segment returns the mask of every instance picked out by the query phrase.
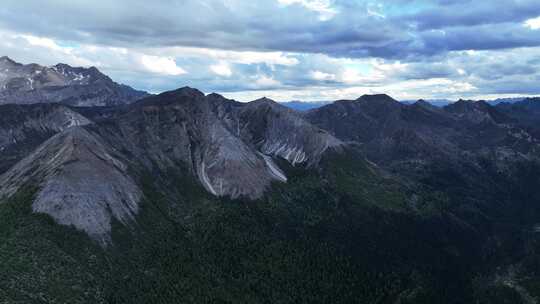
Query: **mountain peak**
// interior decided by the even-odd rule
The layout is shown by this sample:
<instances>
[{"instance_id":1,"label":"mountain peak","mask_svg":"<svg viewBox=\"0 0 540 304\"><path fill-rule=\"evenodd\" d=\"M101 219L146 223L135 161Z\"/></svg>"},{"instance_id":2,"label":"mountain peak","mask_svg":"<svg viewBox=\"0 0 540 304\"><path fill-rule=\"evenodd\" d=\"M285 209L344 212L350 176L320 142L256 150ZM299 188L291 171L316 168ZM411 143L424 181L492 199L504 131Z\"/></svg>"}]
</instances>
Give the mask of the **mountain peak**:
<instances>
[{"instance_id":1,"label":"mountain peak","mask_svg":"<svg viewBox=\"0 0 540 304\"><path fill-rule=\"evenodd\" d=\"M17 65L18 63L10 58L11 57L6 56L2 56L1 58L0 56L0 63L13 65Z\"/></svg>"},{"instance_id":2,"label":"mountain peak","mask_svg":"<svg viewBox=\"0 0 540 304\"><path fill-rule=\"evenodd\" d=\"M372 102L382 102L399 103L399 102L388 95L386 94L374 94L368 95L370 94L365 94L358 98L357 101Z\"/></svg>"},{"instance_id":3,"label":"mountain peak","mask_svg":"<svg viewBox=\"0 0 540 304\"><path fill-rule=\"evenodd\" d=\"M94 67L73 67L67 64L59 63L53 66L45 66L34 63L28 64L17 63L7 56L1 56L0 61L3 75L0 81L0 104L13 103L17 104L40 103L61 103L76 106L107 106L131 103L148 95L146 92L138 91L126 86L117 83ZM55 88L51 92L50 88Z\"/></svg>"},{"instance_id":4,"label":"mountain peak","mask_svg":"<svg viewBox=\"0 0 540 304\"><path fill-rule=\"evenodd\" d=\"M69 65L64 63L58 63L52 67L63 68L73 68Z\"/></svg>"},{"instance_id":5,"label":"mountain peak","mask_svg":"<svg viewBox=\"0 0 540 304\"><path fill-rule=\"evenodd\" d=\"M226 98L220 94L214 92L212 93L211 93L207 95L208 97L221 98Z\"/></svg>"},{"instance_id":6,"label":"mountain peak","mask_svg":"<svg viewBox=\"0 0 540 304\"><path fill-rule=\"evenodd\" d=\"M421 99L419 100L412 105L415 105L420 106L426 108L432 108L436 106L434 106L430 103L423 99Z\"/></svg>"},{"instance_id":7,"label":"mountain peak","mask_svg":"<svg viewBox=\"0 0 540 304\"><path fill-rule=\"evenodd\" d=\"M481 101L459 99L458 101L454 103L447 106L445 107L452 110L463 111L469 110L472 109L487 109L491 107L487 102L481 100Z\"/></svg>"},{"instance_id":8,"label":"mountain peak","mask_svg":"<svg viewBox=\"0 0 540 304\"><path fill-rule=\"evenodd\" d=\"M188 86L185 86L178 89L169 92L163 93L166 94L171 94L177 96L185 97L204 98L205 94L199 90Z\"/></svg>"},{"instance_id":9,"label":"mountain peak","mask_svg":"<svg viewBox=\"0 0 540 304\"><path fill-rule=\"evenodd\" d=\"M481 100L479 101L469 100L465 100L461 99L454 103L444 107L444 110L451 113L459 115L461 117L465 117L469 120L475 122L479 122L492 121L496 123L507 123L512 121L512 119L503 113L498 111L497 109L485 101Z\"/></svg>"},{"instance_id":10,"label":"mountain peak","mask_svg":"<svg viewBox=\"0 0 540 304\"><path fill-rule=\"evenodd\" d=\"M293 111L293 110L269 98L265 97L252 101L248 103L248 106L252 108L258 108L265 109L270 108L279 111Z\"/></svg>"},{"instance_id":11,"label":"mountain peak","mask_svg":"<svg viewBox=\"0 0 540 304\"><path fill-rule=\"evenodd\" d=\"M402 108L403 104L402 104L388 95L384 94L377 94L375 95L364 95L357 99L353 104L359 105L365 113L369 113L369 115L381 116L385 116L390 113L398 110Z\"/></svg>"},{"instance_id":12,"label":"mountain peak","mask_svg":"<svg viewBox=\"0 0 540 304\"><path fill-rule=\"evenodd\" d=\"M179 102L192 101L200 101L205 99L205 94L197 89L186 86L174 90L168 91L139 100L136 104L147 106L161 106L175 104Z\"/></svg>"},{"instance_id":13,"label":"mountain peak","mask_svg":"<svg viewBox=\"0 0 540 304\"><path fill-rule=\"evenodd\" d=\"M94 65L88 68L82 67L74 67L68 64L63 63L59 63L51 67L53 70L63 75L76 81L80 81L86 78L95 81L100 79L104 79L112 81L108 76L104 74L98 69Z\"/></svg>"},{"instance_id":14,"label":"mountain peak","mask_svg":"<svg viewBox=\"0 0 540 304\"><path fill-rule=\"evenodd\" d=\"M251 102L252 103L262 103L273 104L277 104L277 102L273 100L266 97L261 97L263 98L260 98Z\"/></svg>"},{"instance_id":15,"label":"mountain peak","mask_svg":"<svg viewBox=\"0 0 540 304\"><path fill-rule=\"evenodd\" d=\"M236 105L240 104L244 104L233 100L231 100L219 94L214 92L215 93L208 94L205 99L211 104L216 105L226 105L224 104L231 105L236 104Z\"/></svg>"}]
</instances>

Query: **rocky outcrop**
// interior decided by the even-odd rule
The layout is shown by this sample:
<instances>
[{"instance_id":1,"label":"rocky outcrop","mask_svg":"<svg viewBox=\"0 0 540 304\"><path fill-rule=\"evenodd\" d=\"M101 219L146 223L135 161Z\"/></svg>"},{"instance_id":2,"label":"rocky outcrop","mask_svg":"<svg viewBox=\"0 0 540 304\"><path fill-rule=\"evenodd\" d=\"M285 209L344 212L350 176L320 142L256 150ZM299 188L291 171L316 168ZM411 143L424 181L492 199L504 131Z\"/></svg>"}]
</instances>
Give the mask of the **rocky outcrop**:
<instances>
[{"instance_id":1,"label":"rocky outcrop","mask_svg":"<svg viewBox=\"0 0 540 304\"><path fill-rule=\"evenodd\" d=\"M307 112L304 117L313 124L328 131L343 141L352 141L360 144L368 159L390 171L415 178L434 168L439 168L443 166L451 167L468 178L474 174L482 174L486 162L498 168L511 168L516 162L540 159L540 138L527 129L519 126L514 119L483 101L460 101L442 108L436 108L422 101L409 105L401 104L386 95L362 96L355 101L341 101Z\"/></svg>"},{"instance_id":2,"label":"rocky outcrop","mask_svg":"<svg viewBox=\"0 0 540 304\"><path fill-rule=\"evenodd\" d=\"M62 105L56 104L37 104L33 105L0 105L0 174L5 171L36 148L36 147L55 134L73 126L81 126L90 124L91 121L74 110Z\"/></svg>"},{"instance_id":3,"label":"rocky outcrop","mask_svg":"<svg viewBox=\"0 0 540 304\"><path fill-rule=\"evenodd\" d=\"M116 83L94 67L89 68L73 67L62 63L51 67L46 67L35 64L24 65L16 62L7 57L0 57L0 104L60 103L75 106L108 106L126 104L133 102L148 95L146 92L138 91L127 86Z\"/></svg>"},{"instance_id":4,"label":"rocky outcrop","mask_svg":"<svg viewBox=\"0 0 540 304\"><path fill-rule=\"evenodd\" d=\"M305 163L308 164L316 164L326 150L338 147L343 143L328 133L312 125L297 113L267 98L263 98L249 103L241 108L238 115L242 125L241 132L242 137L247 141L251 143L264 154L285 159L293 165Z\"/></svg>"},{"instance_id":5,"label":"rocky outcrop","mask_svg":"<svg viewBox=\"0 0 540 304\"><path fill-rule=\"evenodd\" d=\"M430 168L446 164L464 175L467 182L482 183L482 161L490 159L498 170L511 170L514 161L528 161L539 156L539 141L525 129L513 124L513 120L488 104L463 102L441 109L420 102L406 106L385 95L364 96L354 101L341 101L304 113L294 111L265 98L248 103L240 103L215 94L206 95L195 89L183 88L146 98L127 106L94 109L70 107L58 104L8 105L0 106L0 160L8 160L0 177L0 197L9 197L27 185L39 185L33 207L34 211L49 214L58 222L84 231L104 245L110 241L111 221L116 220L127 225L135 218L143 194L136 181L142 173L150 173L158 179L172 171L198 181L210 194L221 197L259 199L275 183L287 183L287 166L317 168L325 153L340 150L350 140L376 165L415 180Z\"/></svg>"},{"instance_id":6,"label":"rocky outcrop","mask_svg":"<svg viewBox=\"0 0 540 304\"><path fill-rule=\"evenodd\" d=\"M498 124L511 123L514 121L509 117L484 101L472 101L460 100L443 108L444 110L451 113L459 118L467 120L469 122L477 124L482 123L494 123Z\"/></svg>"},{"instance_id":7,"label":"rocky outcrop","mask_svg":"<svg viewBox=\"0 0 540 304\"><path fill-rule=\"evenodd\" d=\"M0 198L8 198L27 185L38 185L38 191L32 206L34 211L48 214L61 224L70 225L87 233L102 244L110 242L111 221L116 220L127 225L134 219L143 194L136 182L136 176L148 172L165 175L172 170L195 178L211 195L235 198L260 199L274 182L287 182L285 171L277 164L276 159L284 159L292 166L316 166L326 150L340 150L342 142L326 132L310 124L298 113L267 99L259 100L246 104L226 99L216 94L206 96L201 92L188 87L144 99L128 107L107 108L97 111L81 108L73 108L58 104L20 105L5 105L0 108L7 115L0 120L0 144L5 150L22 151L17 144L24 143L30 148L28 152L17 156L18 162L0 176ZM28 144L28 138L37 138L34 134L42 134L39 141ZM95 122L85 117L81 113L89 114Z\"/></svg>"},{"instance_id":8,"label":"rocky outcrop","mask_svg":"<svg viewBox=\"0 0 540 304\"><path fill-rule=\"evenodd\" d=\"M540 137L540 98L536 97L537 98L526 98L522 100L518 101L514 103L507 103L505 102L497 104L496 108L503 113L512 118L521 125L526 127L536 134L537 137Z\"/></svg>"},{"instance_id":9,"label":"rocky outcrop","mask_svg":"<svg viewBox=\"0 0 540 304\"><path fill-rule=\"evenodd\" d=\"M311 125L296 113L270 100L258 101L246 104L228 100L216 94L206 95L188 87L146 99L132 106L130 111L112 119L104 137L111 138L115 144L122 143L122 150L129 151L148 168L158 167L161 171L177 167L177 163L187 164L191 172L209 192L217 196L244 197L255 199L261 197L273 182L285 182L287 177L274 161L275 157L286 159L293 165L306 164L314 164L327 149L340 147L341 142L324 131Z\"/></svg>"},{"instance_id":10,"label":"rocky outcrop","mask_svg":"<svg viewBox=\"0 0 540 304\"><path fill-rule=\"evenodd\" d=\"M105 145L100 137L88 131L82 127L70 127L49 139L7 172L0 176L0 197L9 197L25 186L37 185L39 189L32 205L34 212L44 213L49 215L56 220L59 224L71 226L83 231L102 244L107 244L110 240L111 223L113 218L126 225L134 219L142 193L134 181L127 173L127 166L113 153L112 149Z\"/></svg>"}]
</instances>

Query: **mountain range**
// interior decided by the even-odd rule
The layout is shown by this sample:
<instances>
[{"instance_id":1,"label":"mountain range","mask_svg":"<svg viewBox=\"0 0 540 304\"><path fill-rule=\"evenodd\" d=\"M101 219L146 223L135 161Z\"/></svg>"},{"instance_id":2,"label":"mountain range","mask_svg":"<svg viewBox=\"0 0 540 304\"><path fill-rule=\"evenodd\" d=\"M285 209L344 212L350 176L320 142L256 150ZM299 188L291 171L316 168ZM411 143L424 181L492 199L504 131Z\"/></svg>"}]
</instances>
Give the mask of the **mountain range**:
<instances>
[{"instance_id":1,"label":"mountain range","mask_svg":"<svg viewBox=\"0 0 540 304\"><path fill-rule=\"evenodd\" d=\"M58 64L51 67L47 67L36 64L23 65L14 61L6 56L2 56L0 60L0 104L14 103L18 104L39 103L60 103L75 106L109 106L127 104L148 95L148 93L135 90L127 86L116 83L107 76L103 74L95 67L85 68L75 68L65 64Z\"/></svg>"},{"instance_id":2,"label":"mountain range","mask_svg":"<svg viewBox=\"0 0 540 304\"><path fill-rule=\"evenodd\" d=\"M117 84L94 68L23 66L3 57L0 62L12 72L3 74L0 113L0 271L5 279L0 282L0 298L7 303L53 302L62 303L526 303L535 303L540 296L539 224L540 220L540 109L537 98L493 105L486 102L462 100L439 108L423 100L406 105L387 95L365 95L353 100L341 100L306 111L295 111L264 97L246 104L186 87L152 96Z\"/></svg>"},{"instance_id":3,"label":"mountain range","mask_svg":"<svg viewBox=\"0 0 540 304\"><path fill-rule=\"evenodd\" d=\"M281 102L281 104L293 109L300 111L305 111L315 109L323 106L332 103L331 101L318 101L314 102L296 101L291 101L289 102ZM525 97L518 97L514 98L501 98L485 101L489 104L495 106L502 103L511 104L519 102L528 99ZM451 100L445 99L431 99L427 100L422 100L434 106L439 107L444 107L451 104L455 102ZM401 100L400 102L410 105L415 103L419 100Z\"/></svg>"}]
</instances>

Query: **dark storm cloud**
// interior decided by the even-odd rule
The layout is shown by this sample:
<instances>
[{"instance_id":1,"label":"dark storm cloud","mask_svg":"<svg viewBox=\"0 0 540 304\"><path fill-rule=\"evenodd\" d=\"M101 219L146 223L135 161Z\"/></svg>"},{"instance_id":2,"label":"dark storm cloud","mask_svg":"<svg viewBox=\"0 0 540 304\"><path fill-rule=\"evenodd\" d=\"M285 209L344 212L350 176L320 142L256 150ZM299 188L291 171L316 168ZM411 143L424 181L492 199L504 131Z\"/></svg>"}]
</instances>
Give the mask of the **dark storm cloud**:
<instances>
[{"instance_id":1,"label":"dark storm cloud","mask_svg":"<svg viewBox=\"0 0 540 304\"><path fill-rule=\"evenodd\" d=\"M474 1L470 0L450 1L438 1L440 5L435 6L421 11L417 13L404 16L401 18L415 25L420 30L439 29L456 26L471 26L512 22L519 23L526 19L536 17L540 15L540 2L535 0L516 0L510 1L506 0L498 1Z\"/></svg>"},{"instance_id":2,"label":"dark storm cloud","mask_svg":"<svg viewBox=\"0 0 540 304\"><path fill-rule=\"evenodd\" d=\"M482 87L482 91L486 94L505 94L528 95L540 95L540 88L537 83L540 81L540 77L536 76L531 78L517 78L510 80L506 79L502 81L493 82L486 84Z\"/></svg>"},{"instance_id":3,"label":"dark storm cloud","mask_svg":"<svg viewBox=\"0 0 540 304\"><path fill-rule=\"evenodd\" d=\"M460 87L469 90L468 94L536 94L540 68L540 30L525 26L525 21L540 16L540 2L528 0L475 1L471 0L229 0L117 0L71 1L3 0L0 9L0 37L5 30L0 43L0 52L32 61L47 62L54 59L83 65L96 64L121 81L155 92L188 84L206 91L239 92L262 90L343 90L354 87L394 87L400 92L400 83L414 83L403 86L413 94L461 94ZM282 52L296 63L267 63L265 59L243 60L202 52L186 55L184 46L224 51ZM59 50L46 43L56 43L74 46L72 51ZM53 39L49 41L29 41L24 35ZM149 58L150 68L141 61L147 55L158 57ZM224 70L216 71L214 66L224 64ZM429 83L442 84L434 89ZM126 49L125 53L110 48ZM477 51L475 55L468 54L470 50ZM416 84L426 86L417 89Z\"/></svg>"},{"instance_id":4,"label":"dark storm cloud","mask_svg":"<svg viewBox=\"0 0 540 304\"><path fill-rule=\"evenodd\" d=\"M456 69L446 64L440 63L434 63L424 62L422 63L416 63L410 65L408 71L397 75L404 79L421 79L444 78L451 78L457 76L458 72Z\"/></svg>"},{"instance_id":5,"label":"dark storm cloud","mask_svg":"<svg viewBox=\"0 0 540 304\"><path fill-rule=\"evenodd\" d=\"M484 66L480 66L475 69L471 74L475 75L483 79L492 80L504 78L510 76L521 76L534 75L538 70L538 66L534 66L521 64L512 64L498 63Z\"/></svg>"},{"instance_id":6,"label":"dark storm cloud","mask_svg":"<svg viewBox=\"0 0 540 304\"><path fill-rule=\"evenodd\" d=\"M343 50L359 49L385 45L390 41L399 40L403 34L392 25L362 14L348 15L321 22L319 13L299 5L292 5L285 7L274 0L252 1L226 1L201 1L197 0L177 1L74 1L68 2L55 0L39 3L35 1L16 1L6 0L0 12L0 23L3 27L60 39L124 46L191 46L240 50L276 50L306 52L330 52L338 54ZM35 3L29 14L28 3Z\"/></svg>"},{"instance_id":7,"label":"dark storm cloud","mask_svg":"<svg viewBox=\"0 0 540 304\"><path fill-rule=\"evenodd\" d=\"M540 32L533 31L521 25L510 24L487 25L467 27L450 28L444 31L439 31L425 32L422 36L427 52L432 53L442 50L454 51L459 50L492 50L523 47L530 47L540 45Z\"/></svg>"},{"instance_id":8,"label":"dark storm cloud","mask_svg":"<svg viewBox=\"0 0 540 304\"><path fill-rule=\"evenodd\" d=\"M304 53L324 53L332 56L359 58L364 57L403 58L414 56L429 56L453 50L480 49L497 49L540 45L540 33L523 27L522 22L526 19L540 15L540 1L435 1L404 5L402 13L394 8L387 17L375 16L369 12L371 2L363 1L338 0L329 2L336 11L335 15L321 21L321 13L298 4L285 6L276 0L246 1L233 0L225 1L212 0L156 1L133 0L129 1L22 1L4 0L0 13L0 24L6 28L59 39L130 47L192 46L236 50L274 50ZM384 7L408 1L382 1L381 14L385 14ZM444 35L432 29L444 31ZM409 8L416 13L408 13Z\"/></svg>"}]
</instances>

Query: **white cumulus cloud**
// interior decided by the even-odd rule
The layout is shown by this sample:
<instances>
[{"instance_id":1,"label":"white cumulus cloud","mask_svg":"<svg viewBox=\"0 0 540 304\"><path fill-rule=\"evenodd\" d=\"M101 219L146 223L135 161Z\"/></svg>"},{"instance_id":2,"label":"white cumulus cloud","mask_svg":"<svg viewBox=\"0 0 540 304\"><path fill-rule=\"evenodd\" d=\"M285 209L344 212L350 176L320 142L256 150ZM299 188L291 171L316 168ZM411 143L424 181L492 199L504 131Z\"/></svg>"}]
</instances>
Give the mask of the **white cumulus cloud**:
<instances>
[{"instance_id":1,"label":"white cumulus cloud","mask_svg":"<svg viewBox=\"0 0 540 304\"><path fill-rule=\"evenodd\" d=\"M260 75L255 82L256 86L260 88L267 88L281 85L281 83L273 78L268 76Z\"/></svg>"},{"instance_id":2,"label":"white cumulus cloud","mask_svg":"<svg viewBox=\"0 0 540 304\"><path fill-rule=\"evenodd\" d=\"M167 57L154 56L146 55L141 56L141 62L146 69L152 72L160 74L176 76L188 73L176 64L175 60L171 58Z\"/></svg>"},{"instance_id":3,"label":"white cumulus cloud","mask_svg":"<svg viewBox=\"0 0 540 304\"><path fill-rule=\"evenodd\" d=\"M232 76L232 71L228 64L225 62L221 62L217 64L210 66L210 69L216 74L220 76L228 77Z\"/></svg>"},{"instance_id":4,"label":"white cumulus cloud","mask_svg":"<svg viewBox=\"0 0 540 304\"><path fill-rule=\"evenodd\" d=\"M538 17L536 18L530 19L525 21L524 25L529 28L533 30L537 30L540 29L540 17Z\"/></svg>"},{"instance_id":5,"label":"white cumulus cloud","mask_svg":"<svg viewBox=\"0 0 540 304\"><path fill-rule=\"evenodd\" d=\"M327 73L320 71L312 71L311 74L312 78L316 80L323 81L329 81L337 79L335 74Z\"/></svg>"}]
</instances>

